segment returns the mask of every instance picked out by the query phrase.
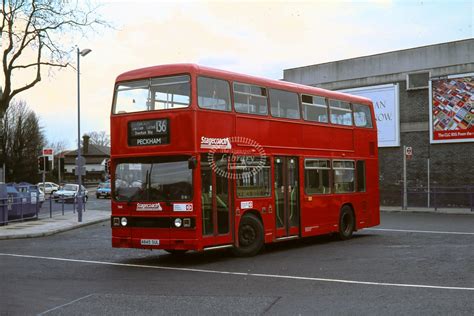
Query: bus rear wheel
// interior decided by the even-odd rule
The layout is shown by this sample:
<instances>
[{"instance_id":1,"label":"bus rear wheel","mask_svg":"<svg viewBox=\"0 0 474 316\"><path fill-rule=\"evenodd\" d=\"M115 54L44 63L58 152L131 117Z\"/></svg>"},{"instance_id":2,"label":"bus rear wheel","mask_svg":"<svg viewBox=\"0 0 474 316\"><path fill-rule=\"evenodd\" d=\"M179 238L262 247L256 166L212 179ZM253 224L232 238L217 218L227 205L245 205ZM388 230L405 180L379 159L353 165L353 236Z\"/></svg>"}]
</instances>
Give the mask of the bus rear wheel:
<instances>
[{"instance_id":1,"label":"bus rear wheel","mask_svg":"<svg viewBox=\"0 0 474 316\"><path fill-rule=\"evenodd\" d=\"M239 241L239 246L233 248L233 253L237 256L253 256L257 254L263 247L264 243L264 235L263 237L264 230L263 226L261 222L254 214L248 214L243 216L240 222L238 235Z\"/></svg>"},{"instance_id":2,"label":"bus rear wheel","mask_svg":"<svg viewBox=\"0 0 474 316\"><path fill-rule=\"evenodd\" d=\"M354 214L351 207L347 205L346 205L342 207L340 214L339 225L338 238L341 240L346 240L351 238L354 231L355 223L355 219Z\"/></svg>"}]
</instances>

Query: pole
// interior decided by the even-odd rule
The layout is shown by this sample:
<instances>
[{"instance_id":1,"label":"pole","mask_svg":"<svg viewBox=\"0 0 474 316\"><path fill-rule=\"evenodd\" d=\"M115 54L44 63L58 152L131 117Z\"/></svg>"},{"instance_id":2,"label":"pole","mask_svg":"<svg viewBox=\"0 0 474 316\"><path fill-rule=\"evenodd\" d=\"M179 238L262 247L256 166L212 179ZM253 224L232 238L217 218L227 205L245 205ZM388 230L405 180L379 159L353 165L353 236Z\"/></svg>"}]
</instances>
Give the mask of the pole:
<instances>
[{"instance_id":1,"label":"pole","mask_svg":"<svg viewBox=\"0 0 474 316\"><path fill-rule=\"evenodd\" d=\"M77 133L78 140L77 159L77 163L76 167L78 179L78 191L77 195L78 217L78 222L82 222L82 198L81 193L82 181L81 177L82 173L81 158L80 135L80 51L77 47L77 109L78 113L77 120L78 128Z\"/></svg>"},{"instance_id":2,"label":"pole","mask_svg":"<svg viewBox=\"0 0 474 316\"><path fill-rule=\"evenodd\" d=\"M430 158L428 158L427 161L427 188L428 192L427 199L427 207L430 208L431 201L430 200Z\"/></svg>"},{"instance_id":3,"label":"pole","mask_svg":"<svg viewBox=\"0 0 474 316\"><path fill-rule=\"evenodd\" d=\"M42 167L43 171L42 174L43 190L46 197L45 186L45 181L46 165L46 156L43 156L43 169Z\"/></svg>"},{"instance_id":4,"label":"pole","mask_svg":"<svg viewBox=\"0 0 474 316\"><path fill-rule=\"evenodd\" d=\"M404 144L403 149L403 208L402 208L403 210L407 210L407 183L406 164L406 147Z\"/></svg>"},{"instance_id":5,"label":"pole","mask_svg":"<svg viewBox=\"0 0 474 316\"><path fill-rule=\"evenodd\" d=\"M60 162L61 164L60 156L58 156L58 183L60 186L61 180L61 166Z\"/></svg>"}]
</instances>

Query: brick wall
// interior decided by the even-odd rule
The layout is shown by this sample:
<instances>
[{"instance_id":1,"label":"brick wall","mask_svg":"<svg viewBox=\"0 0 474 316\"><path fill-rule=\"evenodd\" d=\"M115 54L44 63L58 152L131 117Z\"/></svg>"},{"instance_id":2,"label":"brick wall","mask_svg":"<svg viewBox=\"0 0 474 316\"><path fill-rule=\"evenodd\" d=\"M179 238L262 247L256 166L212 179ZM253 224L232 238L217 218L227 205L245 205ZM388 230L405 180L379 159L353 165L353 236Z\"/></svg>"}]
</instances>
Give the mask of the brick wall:
<instances>
[{"instance_id":1,"label":"brick wall","mask_svg":"<svg viewBox=\"0 0 474 316\"><path fill-rule=\"evenodd\" d=\"M401 134L400 132L401 146L392 148L379 148L381 205L401 205L401 194L403 187L402 178L403 174L403 145L412 146L414 155L412 160L407 161L407 183L409 188L427 188L427 159L430 158L431 187L448 187L455 188L463 186L474 186L474 143L430 144L429 131L403 131L403 123L429 122L429 89L406 91L406 81L399 81L399 86ZM459 194L447 194L437 201L447 206L469 206L468 195L461 193ZM409 205L426 206L426 194L409 193Z\"/></svg>"}]
</instances>

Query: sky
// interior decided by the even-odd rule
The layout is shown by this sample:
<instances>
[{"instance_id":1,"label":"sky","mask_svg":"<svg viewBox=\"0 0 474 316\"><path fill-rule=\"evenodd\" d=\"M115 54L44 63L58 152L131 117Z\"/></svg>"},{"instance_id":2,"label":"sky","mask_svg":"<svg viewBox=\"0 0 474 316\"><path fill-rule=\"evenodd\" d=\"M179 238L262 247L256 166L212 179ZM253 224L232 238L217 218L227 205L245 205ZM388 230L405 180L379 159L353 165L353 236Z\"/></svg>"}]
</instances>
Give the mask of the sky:
<instances>
[{"instance_id":1,"label":"sky","mask_svg":"<svg viewBox=\"0 0 474 316\"><path fill-rule=\"evenodd\" d=\"M283 78L283 69L291 68L470 38L474 38L474 0L420 1L392 1L386 0L360 1L155 1L102 0L93 2L99 6L97 13L111 24L111 28L100 28L77 39L65 35L61 44L66 46L77 45L81 49L88 48L93 51L81 59L81 134L94 131L109 131L109 119L115 78L121 73L134 69L163 64L188 62L253 75L276 79ZM33 88L19 95L16 99L22 99L38 114L48 142L65 142L68 149L73 149L77 140L77 71L69 68L58 71L43 70L42 81ZM27 74L15 77L16 82L28 81Z\"/></svg>"}]
</instances>

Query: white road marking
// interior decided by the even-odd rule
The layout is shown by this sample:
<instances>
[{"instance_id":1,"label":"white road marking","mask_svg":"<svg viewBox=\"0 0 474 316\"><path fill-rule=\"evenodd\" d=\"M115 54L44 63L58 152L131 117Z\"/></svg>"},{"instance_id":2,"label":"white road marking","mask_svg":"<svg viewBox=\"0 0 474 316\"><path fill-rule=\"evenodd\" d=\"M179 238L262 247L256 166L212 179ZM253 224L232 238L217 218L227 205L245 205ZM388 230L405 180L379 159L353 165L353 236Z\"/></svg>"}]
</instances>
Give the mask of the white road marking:
<instances>
[{"instance_id":1,"label":"white road marking","mask_svg":"<svg viewBox=\"0 0 474 316\"><path fill-rule=\"evenodd\" d=\"M84 296L69 302L55 307L46 311L45 311L41 313L37 315L39 316L44 315L50 312L61 308L72 304L89 297L95 294L90 294L85 296Z\"/></svg>"},{"instance_id":2,"label":"white road marking","mask_svg":"<svg viewBox=\"0 0 474 316\"><path fill-rule=\"evenodd\" d=\"M468 232L459 232L439 231L431 231L417 230L413 230L393 229L373 228L364 228L364 230L375 231L380 231L399 232L418 233L437 234L444 234L463 235L474 235L474 233Z\"/></svg>"},{"instance_id":3,"label":"white road marking","mask_svg":"<svg viewBox=\"0 0 474 316\"><path fill-rule=\"evenodd\" d=\"M420 288L434 289L451 290L474 291L474 287L465 287L443 286L432 285L414 284L392 283L361 281L339 279L335 279L311 277L296 276L253 273L227 271L211 270L191 268L184 268L161 266L155 266L134 264L130 264L110 262L87 260L62 258L38 256L3 253L0 253L0 256L4 256L25 258L49 260L69 262L92 264L126 267L163 270L180 271L205 273L233 275L255 277L275 278L282 279L299 280L323 282L341 283L350 284L384 286L397 287Z\"/></svg>"}]
</instances>

